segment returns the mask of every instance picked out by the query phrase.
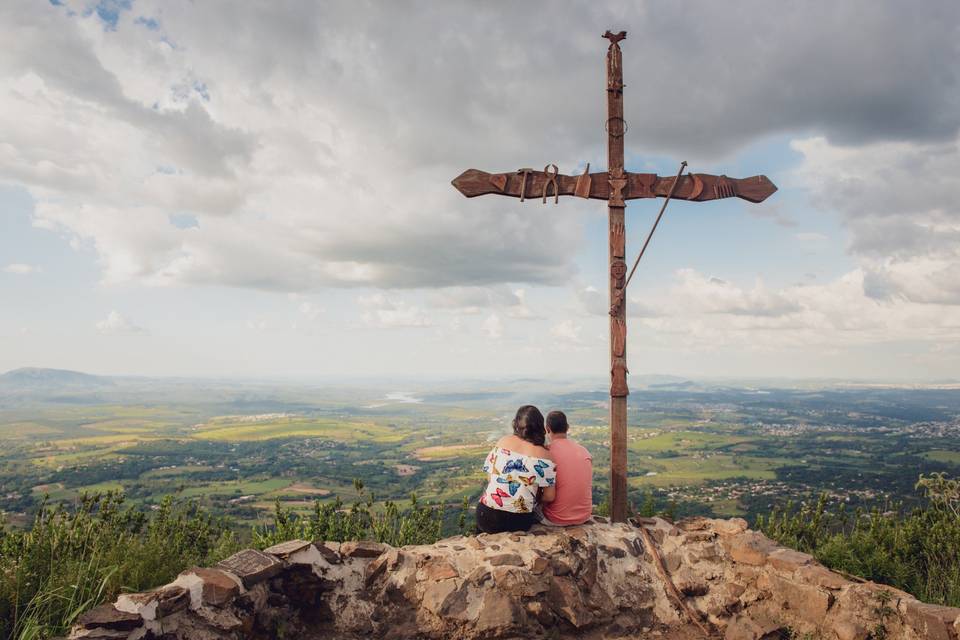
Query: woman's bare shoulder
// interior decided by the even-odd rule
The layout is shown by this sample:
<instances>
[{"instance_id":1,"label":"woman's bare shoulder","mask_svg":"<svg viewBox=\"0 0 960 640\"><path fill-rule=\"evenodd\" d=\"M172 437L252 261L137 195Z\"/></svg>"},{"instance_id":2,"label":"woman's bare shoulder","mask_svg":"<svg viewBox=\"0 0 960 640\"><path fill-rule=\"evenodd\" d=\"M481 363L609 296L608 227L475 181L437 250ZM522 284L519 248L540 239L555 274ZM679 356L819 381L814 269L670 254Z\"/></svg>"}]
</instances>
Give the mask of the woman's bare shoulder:
<instances>
[{"instance_id":1,"label":"woman's bare shoulder","mask_svg":"<svg viewBox=\"0 0 960 640\"><path fill-rule=\"evenodd\" d=\"M550 451L545 447L539 446L535 446L536 451L535 455L540 458L548 460L553 461L552 455Z\"/></svg>"},{"instance_id":2,"label":"woman's bare shoulder","mask_svg":"<svg viewBox=\"0 0 960 640\"><path fill-rule=\"evenodd\" d=\"M505 448L510 449L512 444L514 444L515 436L511 435L505 435L500 438L496 443L496 447L501 448Z\"/></svg>"}]
</instances>

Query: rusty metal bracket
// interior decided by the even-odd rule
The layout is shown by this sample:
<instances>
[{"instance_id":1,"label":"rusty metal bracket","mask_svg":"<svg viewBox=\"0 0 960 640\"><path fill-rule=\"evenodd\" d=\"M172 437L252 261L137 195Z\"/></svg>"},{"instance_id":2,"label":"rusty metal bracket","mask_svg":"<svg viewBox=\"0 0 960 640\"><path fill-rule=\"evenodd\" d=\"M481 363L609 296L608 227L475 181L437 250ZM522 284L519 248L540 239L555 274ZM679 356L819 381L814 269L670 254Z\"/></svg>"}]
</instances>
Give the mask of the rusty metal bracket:
<instances>
[{"instance_id":1,"label":"rusty metal bracket","mask_svg":"<svg viewBox=\"0 0 960 640\"><path fill-rule=\"evenodd\" d=\"M549 186L553 185L554 197L554 203L558 205L559 199L559 192L557 180L557 176L559 175L559 170L556 164L549 164L544 167L544 172L545 180L542 191L542 203L545 204L547 200L548 190ZM547 170L551 168L553 169L552 173Z\"/></svg>"}]
</instances>

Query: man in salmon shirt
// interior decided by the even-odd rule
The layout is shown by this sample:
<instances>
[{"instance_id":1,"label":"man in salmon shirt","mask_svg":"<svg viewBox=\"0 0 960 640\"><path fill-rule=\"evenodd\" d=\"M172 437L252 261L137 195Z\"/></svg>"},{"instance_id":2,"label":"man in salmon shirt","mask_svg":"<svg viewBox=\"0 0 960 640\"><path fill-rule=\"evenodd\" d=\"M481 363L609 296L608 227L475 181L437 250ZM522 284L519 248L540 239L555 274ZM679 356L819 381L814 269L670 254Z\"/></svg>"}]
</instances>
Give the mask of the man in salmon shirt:
<instances>
[{"instance_id":1,"label":"man in salmon shirt","mask_svg":"<svg viewBox=\"0 0 960 640\"><path fill-rule=\"evenodd\" d=\"M592 456L585 448L568 437L569 426L565 414L560 411L552 411L546 416L545 425L550 441L549 450L556 467L555 500L542 505L542 512L538 513L543 524L554 526L569 526L581 524L590 519L592 515Z\"/></svg>"}]
</instances>

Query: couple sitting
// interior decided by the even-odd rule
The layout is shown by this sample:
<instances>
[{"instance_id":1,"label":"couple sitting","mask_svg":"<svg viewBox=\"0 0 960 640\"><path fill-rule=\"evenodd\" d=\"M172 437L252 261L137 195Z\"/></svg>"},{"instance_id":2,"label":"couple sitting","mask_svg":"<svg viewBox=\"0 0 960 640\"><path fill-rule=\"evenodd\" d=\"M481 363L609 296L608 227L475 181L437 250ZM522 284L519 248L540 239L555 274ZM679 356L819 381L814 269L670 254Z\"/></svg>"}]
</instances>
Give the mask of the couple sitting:
<instances>
[{"instance_id":1,"label":"couple sitting","mask_svg":"<svg viewBox=\"0 0 960 640\"><path fill-rule=\"evenodd\" d=\"M513 434L501 438L486 459L482 469L489 475L489 481L477 507L477 529L482 532L526 531L537 522L552 526L567 526L581 524L590 518L592 513L592 458L588 451L567 437L568 425L566 417L561 411L550 412L546 420L536 407L527 404L519 409L513 422ZM548 434L550 438L549 446L545 443Z\"/></svg>"}]
</instances>

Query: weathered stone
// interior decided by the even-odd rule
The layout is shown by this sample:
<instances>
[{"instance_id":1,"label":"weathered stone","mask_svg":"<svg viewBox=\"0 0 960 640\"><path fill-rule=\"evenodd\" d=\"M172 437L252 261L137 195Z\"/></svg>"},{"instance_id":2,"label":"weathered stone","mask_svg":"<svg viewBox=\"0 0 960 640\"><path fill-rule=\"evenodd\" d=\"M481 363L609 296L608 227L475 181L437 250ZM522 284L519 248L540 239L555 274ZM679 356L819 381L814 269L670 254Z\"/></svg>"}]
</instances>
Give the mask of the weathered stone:
<instances>
[{"instance_id":1,"label":"weathered stone","mask_svg":"<svg viewBox=\"0 0 960 640\"><path fill-rule=\"evenodd\" d=\"M834 597L829 591L813 585L784 578L775 575L770 577L770 587L777 595L777 599L782 602L784 607L794 612L802 619L810 624L819 625L823 620L833 603Z\"/></svg>"},{"instance_id":2,"label":"weathered stone","mask_svg":"<svg viewBox=\"0 0 960 640\"><path fill-rule=\"evenodd\" d=\"M264 550L265 553L284 559L292 555L309 547L312 543L304 540L292 540L274 545Z\"/></svg>"},{"instance_id":3,"label":"weathered stone","mask_svg":"<svg viewBox=\"0 0 960 640\"><path fill-rule=\"evenodd\" d=\"M319 543L314 543L315 547L327 563L333 565L340 564L341 560L339 549L339 543L328 543L323 542Z\"/></svg>"},{"instance_id":4,"label":"weathered stone","mask_svg":"<svg viewBox=\"0 0 960 640\"><path fill-rule=\"evenodd\" d=\"M778 570L791 573L795 571L799 568L813 563L814 559L811 555L788 549L777 549L769 554L768 559L769 564Z\"/></svg>"},{"instance_id":5,"label":"weathered stone","mask_svg":"<svg viewBox=\"0 0 960 640\"><path fill-rule=\"evenodd\" d=\"M111 604L104 604L81 614L77 620L77 626L84 629L105 629L115 631L130 631L140 626L143 621L141 615L118 610Z\"/></svg>"},{"instance_id":6,"label":"weathered stone","mask_svg":"<svg viewBox=\"0 0 960 640\"><path fill-rule=\"evenodd\" d=\"M705 580L688 569L689 570L679 572L673 576L673 580L674 584L679 591L686 596L696 597L705 595L709 592L710 588Z\"/></svg>"},{"instance_id":7,"label":"weathered stone","mask_svg":"<svg viewBox=\"0 0 960 640\"><path fill-rule=\"evenodd\" d=\"M90 640L126 640L132 632L123 630L114 630L103 628L92 629L77 631L71 636L71 640L75 639Z\"/></svg>"},{"instance_id":8,"label":"weathered stone","mask_svg":"<svg viewBox=\"0 0 960 640\"><path fill-rule=\"evenodd\" d=\"M225 609L219 608L210 608L204 607L197 610L196 613L204 622L216 628L226 632L231 632L240 629L243 625L241 620L231 612Z\"/></svg>"},{"instance_id":9,"label":"weathered stone","mask_svg":"<svg viewBox=\"0 0 960 640\"><path fill-rule=\"evenodd\" d=\"M503 553L505 554L494 555L488 559L491 566L501 566L505 565L516 566L524 566L523 558L519 555L514 553Z\"/></svg>"},{"instance_id":10,"label":"weathered stone","mask_svg":"<svg viewBox=\"0 0 960 640\"><path fill-rule=\"evenodd\" d=\"M169 585L153 592L121 594L114 605L118 610L138 615L146 621L151 621L158 618L162 618L190 607L190 596L188 591L180 586Z\"/></svg>"},{"instance_id":11,"label":"weathered stone","mask_svg":"<svg viewBox=\"0 0 960 640\"><path fill-rule=\"evenodd\" d=\"M758 566L765 564L770 553L777 548L775 544L763 535L755 532L747 532L730 540L729 553L735 562Z\"/></svg>"},{"instance_id":12,"label":"weathered stone","mask_svg":"<svg viewBox=\"0 0 960 640\"><path fill-rule=\"evenodd\" d=\"M553 623L555 618L550 612L548 608L541 601L527 601L525 604L525 608L528 614L532 616L542 625L547 626Z\"/></svg>"},{"instance_id":13,"label":"weathered stone","mask_svg":"<svg viewBox=\"0 0 960 640\"><path fill-rule=\"evenodd\" d=\"M364 581L367 586L387 571L396 569L401 561L401 553L400 549L390 548L383 553L366 566L364 570Z\"/></svg>"},{"instance_id":14,"label":"weathered stone","mask_svg":"<svg viewBox=\"0 0 960 640\"><path fill-rule=\"evenodd\" d=\"M819 565L812 564L798 568L796 575L800 580L833 590L838 590L851 583L851 581Z\"/></svg>"},{"instance_id":15,"label":"weathered stone","mask_svg":"<svg viewBox=\"0 0 960 640\"><path fill-rule=\"evenodd\" d=\"M429 584L425 587L422 598L422 603L425 608L432 613L439 616L444 615L449 607L448 602L449 597L457 590L456 580L448 579Z\"/></svg>"},{"instance_id":16,"label":"weathered stone","mask_svg":"<svg viewBox=\"0 0 960 640\"><path fill-rule=\"evenodd\" d=\"M737 615L725 629L724 640L771 640L788 637L788 630L778 623L764 618L756 619L746 615Z\"/></svg>"},{"instance_id":17,"label":"weathered stone","mask_svg":"<svg viewBox=\"0 0 960 640\"><path fill-rule=\"evenodd\" d=\"M355 541L351 542L345 542L340 545L339 554L344 557L357 558L375 558L381 555L388 547L388 545L376 542L366 541Z\"/></svg>"},{"instance_id":18,"label":"weathered stone","mask_svg":"<svg viewBox=\"0 0 960 640\"><path fill-rule=\"evenodd\" d=\"M592 621L592 616L584 605L583 598L573 579L566 577L556 577L551 584L547 598L547 602L559 616L565 619L577 628L584 627Z\"/></svg>"},{"instance_id":19,"label":"weathered stone","mask_svg":"<svg viewBox=\"0 0 960 640\"><path fill-rule=\"evenodd\" d=\"M832 625L836 640L868 640L870 636L869 632L866 628L859 624L849 620L841 620L836 622Z\"/></svg>"},{"instance_id":20,"label":"weathered stone","mask_svg":"<svg viewBox=\"0 0 960 640\"><path fill-rule=\"evenodd\" d=\"M477 537L467 538L466 545L472 549L477 550L481 549L485 547L484 543Z\"/></svg>"},{"instance_id":21,"label":"weathered stone","mask_svg":"<svg viewBox=\"0 0 960 640\"><path fill-rule=\"evenodd\" d=\"M672 573L678 570L682 564L680 553L668 553L662 557L664 564L667 570Z\"/></svg>"},{"instance_id":22,"label":"weathered stone","mask_svg":"<svg viewBox=\"0 0 960 640\"><path fill-rule=\"evenodd\" d=\"M510 566L497 566L492 569L491 576L497 589L507 594L519 598L532 597L549 590L549 581L545 578L540 577L520 567Z\"/></svg>"},{"instance_id":23,"label":"weathered stone","mask_svg":"<svg viewBox=\"0 0 960 640\"><path fill-rule=\"evenodd\" d=\"M486 590L483 595L475 625L475 629L486 637L494 637L513 628L522 628L525 621L525 611L519 607L517 601L496 590Z\"/></svg>"},{"instance_id":24,"label":"weathered stone","mask_svg":"<svg viewBox=\"0 0 960 640\"><path fill-rule=\"evenodd\" d=\"M603 545L599 545L599 549L606 554L611 556L615 558L622 558L626 557L627 553L623 548L617 546Z\"/></svg>"},{"instance_id":25,"label":"weathered stone","mask_svg":"<svg viewBox=\"0 0 960 640\"><path fill-rule=\"evenodd\" d=\"M923 638L931 640L951 640L951 628L957 616L956 609L923 603L912 598L901 601L905 622L918 632Z\"/></svg>"},{"instance_id":26,"label":"weathered stone","mask_svg":"<svg viewBox=\"0 0 960 640\"><path fill-rule=\"evenodd\" d=\"M718 534L725 535L736 535L741 533L747 531L748 527L747 521L741 518L724 519L713 520L712 523L713 528Z\"/></svg>"},{"instance_id":27,"label":"weathered stone","mask_svg":"<svg viewBox=\"0 0 960 640\"><path fill-rule=\"evenodd\" d=\"M443 558L435 558L428 561L420 570L417 578L432 582L452 578L459 577L459 574L455 567L447 560Z\"/></svg>"},{"instance_id":28,"label":"weathered stone","mask_svg":"<svg viewBox=\"0 0 960 640\"><path fill-rule=\"evenodd\" d=\"M164 617L185 609L189 607L190 601L189 593L182 587L173 585L162 588L157 593L157 605L156 614L157 618Z\"/></svg>"},{"instance_id":29,"label":"weathered stone","mask_svg":"<svg viewBox=\"0 0 960 640\"><path fill-rule=\"evenodd\" d=\"M201 595L203 603L215 606L223 606L235 598L240 591L239 579L219 569L203 568L193 568L181 574L181 576L187 575L197 576L202 582L202 588Z\"/></svg>"},{"instance_id":30,"label":"weathered stone","mask_svg":"<svg viewBox=\"0 0 960 640\"><path fill-rule=\"evenodd\" d=\"M249 588L257 583L277 575L283 567L282 563L271 555L255 549L246 549L234 554L217 564L217 568L227 571L241 579L245 587Z\"/></svg>"},{"instance_id":31,"label":"weathered stone","mask_svg":"<svg viewBox=\"0 0 960 640\"><path fill-rule=\"evenodd\" d=\"M707 542L716 538L716 533L711 531L693 531L684 534L684 543Z\"/></svg>"},{"instance_id":32,"label":"weathered stone","mask_svg":"<svg viewBox=\"0 0 960 640\"><path fill-rule=\"evenodd\" d=\"M537 574L541 574L546 572L550 567L549 559L548 561L545 557L537 556L533 561L530 569L532 573Z\"/></svg>"}]
</instances>

